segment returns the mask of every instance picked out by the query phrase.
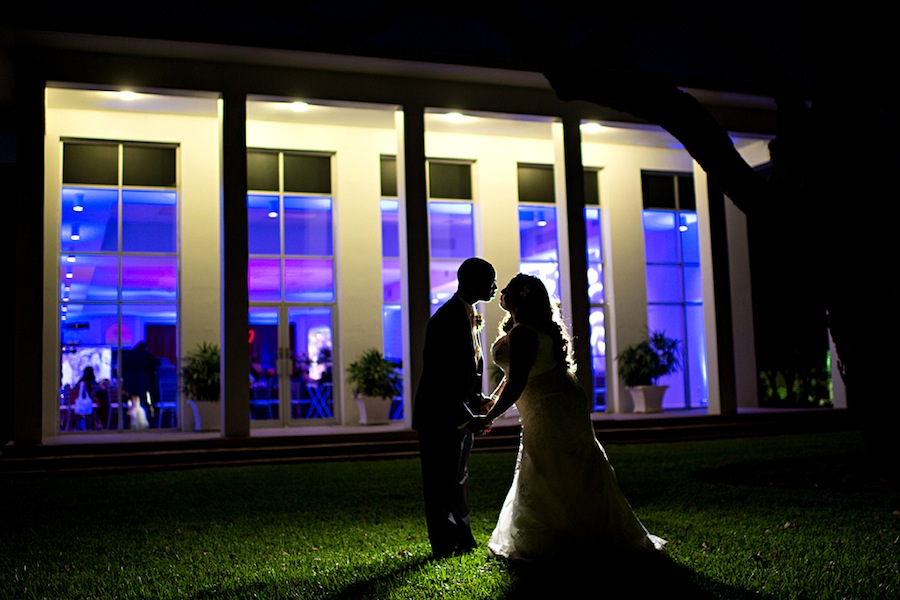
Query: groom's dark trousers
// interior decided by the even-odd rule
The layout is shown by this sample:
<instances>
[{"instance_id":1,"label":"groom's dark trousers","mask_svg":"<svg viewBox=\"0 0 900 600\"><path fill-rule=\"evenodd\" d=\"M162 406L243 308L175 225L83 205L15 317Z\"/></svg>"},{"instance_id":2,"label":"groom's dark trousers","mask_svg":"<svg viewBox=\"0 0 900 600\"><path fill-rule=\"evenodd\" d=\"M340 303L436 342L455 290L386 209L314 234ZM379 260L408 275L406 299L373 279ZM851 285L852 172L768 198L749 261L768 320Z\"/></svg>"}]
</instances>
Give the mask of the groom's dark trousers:
<instances>
[{"instance_id":1,"label":"groom's dark trousers","mask_svg":"<svg viewBox=\"0 0 900 600\"><path fill-rule=\"evenodd\" d=\"M438 558L472 550L476 544L471 532L468 498L468 461L473 443L473 434L465 430L443 430L420 435L420 447L426 522L433 555Z\"/></svg>"},{"instance_id":2,"label":"groom's dark trousers","mask_svg":"<svg viewBox=\"0 0 900 600\"><path fill-rule=\"evenodd\" d=\"M476 356L472 335L472 325L465 302L455 295L438 309L427 325L423 358L423 371L415 397L412 426L418 433L421 462L426 520L433 556L440 557L469 551L476 546L470 527L468 495L468 461L475 436L463 427L473 414L467 405L480 397L482 363Z\"/></svg>"}]
</instances>

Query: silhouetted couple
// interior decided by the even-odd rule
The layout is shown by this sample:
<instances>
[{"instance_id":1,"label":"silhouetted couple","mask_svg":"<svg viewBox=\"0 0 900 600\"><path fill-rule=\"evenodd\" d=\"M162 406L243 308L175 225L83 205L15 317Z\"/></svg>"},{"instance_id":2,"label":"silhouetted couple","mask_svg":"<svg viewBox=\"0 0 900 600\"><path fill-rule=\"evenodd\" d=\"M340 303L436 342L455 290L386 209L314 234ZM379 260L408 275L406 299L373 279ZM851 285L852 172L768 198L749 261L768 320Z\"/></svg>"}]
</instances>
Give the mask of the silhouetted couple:
<instances>
[{"instance_id":1,"label":"silhouetted couple","mask_svg":"<svg viewBox=\"0 0 900 600\"><path fill-rule=\"evenodd\" d=\"M501 292L500 305L506 312L490 350L492 360L504 371L504 378L490 396L483 395L480 321L473 305L493 299L497 289L495 269L486 260L470 257L458 268L458 291L439 308L426 327L423 370L413 408L413 426L419 438L426 520L433 557L440 558L469 552L478 546L471 531L468 498L468 461L475 435L489 431L492 423L515 403L520 415L522 432L513 481L487 546L492 554L516 561L551 559L567 552L661 549L666 541L647 532L621 492L604 449L595 436L590 414L591 404L575 378L567 331L540 278L518 273Z\"/></svg>"}]
</instances>

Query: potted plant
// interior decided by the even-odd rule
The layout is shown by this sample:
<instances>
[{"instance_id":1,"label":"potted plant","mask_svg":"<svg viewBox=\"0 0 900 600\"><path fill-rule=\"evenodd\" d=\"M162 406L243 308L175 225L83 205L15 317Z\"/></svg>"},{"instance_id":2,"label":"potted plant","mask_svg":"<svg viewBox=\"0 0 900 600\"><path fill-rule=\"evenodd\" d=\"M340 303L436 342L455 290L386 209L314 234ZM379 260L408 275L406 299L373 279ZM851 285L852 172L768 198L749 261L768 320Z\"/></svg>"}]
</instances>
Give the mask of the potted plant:
<instances>
[{"instance_id":1,"label":"potted plant","mask_svg":"<svg viewBox=\"0 0 900 600\"><path fill-rule=\"evenodd\" d=\"M663 396L668 386L661 386L657 384L661 377L677 372L681 367L682 350L680 341L666 336L664 331L652 331L646 340L627 348L616 356L618 371L633 399L635 412L661 412Z\"/></svg>"},{"instance_id":2,"label":"potted plant","mask_svg":"<svg viewBox=\"0 0 900 600\"><path fill-rule=\"evenodd\" d=\"M183 359L181 370L182 388L187 398L194 415L194 431L218 429L220 420L218 403L220 399L220 354L218 345L212 343L202 342L192 351L188 353Z\"/></svg>"},{"instance_id":3,"label":"potted plant","mask_svg":"<svg viewBox=\"0 0 900 600\"><path fill-rule=\"evenodd\" d=\"M393 361L386 359L377 348L370 348L347 367L347 380L353 390L360 411L360 424L367 425L387 423L389 419L392 400L398 393L398 375L396 370L398 365Z\"/></svg>"}]
</instances>

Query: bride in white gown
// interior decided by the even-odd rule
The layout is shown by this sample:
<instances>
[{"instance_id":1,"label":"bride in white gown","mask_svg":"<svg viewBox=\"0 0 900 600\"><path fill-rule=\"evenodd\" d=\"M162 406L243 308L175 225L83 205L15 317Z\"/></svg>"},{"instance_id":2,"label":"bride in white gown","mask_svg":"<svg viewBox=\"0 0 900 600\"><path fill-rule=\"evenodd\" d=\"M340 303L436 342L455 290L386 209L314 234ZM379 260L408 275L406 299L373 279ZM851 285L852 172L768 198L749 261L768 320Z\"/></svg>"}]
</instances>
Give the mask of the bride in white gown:
<instances>
[{"instance_id":1,"label":"bride in white gown","mask_svg":"<svg viewBox=\"0 0 900 600\"><path fill-rule=\"evenodd\" d=\"M638 549L662 549L666 541L647 532L619 488L614 471L603 448L595 436L590 414L590 403L574 377L567 334L556 318L544 284L535 277L519 274L501 291L500 304L509 314L501 325L502 334L492 345L492 358L504 372L504 378L494 395L499 394L494 405L483 418L486 427L515 403L520 414L522 432L513 481L488 544L490 553L516 561L529 561L554 557L563 553L605 552Z\"/></svg>"}]
</instances>

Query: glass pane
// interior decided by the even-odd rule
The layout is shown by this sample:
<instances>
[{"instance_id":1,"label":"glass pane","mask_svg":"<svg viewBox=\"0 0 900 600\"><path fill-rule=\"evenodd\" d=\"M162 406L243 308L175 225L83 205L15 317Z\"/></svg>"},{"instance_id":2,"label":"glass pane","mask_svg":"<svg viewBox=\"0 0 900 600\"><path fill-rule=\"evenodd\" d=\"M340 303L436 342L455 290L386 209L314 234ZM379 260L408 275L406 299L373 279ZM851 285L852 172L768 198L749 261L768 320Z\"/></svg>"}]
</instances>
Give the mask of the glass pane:
<instances>
[{"instance_id":1,"label":"glass pane","mask_svg":"<svg viewBox=\"0 0 900 600\"><path fill-rule=\"evenodd\" d=\"M462 261L448 261L432 260L430 266L430 281L432 313L442 304L456 292L457 286L457 271Z\"/></svg>"},{"instance_id":2,"label":"glass pane","mask_svg":"<svg viewBox=\"0 0 900 600\"><path fill-rule=\"evenodd\" d=\"M386 358L402 365L403 346L402 333L402 321L403 315L401 305L401 272L400 261L394 257L399 257L399 202L394 200L381 200L382 228L383 279L383 314L382 319L383 351ZM402 384L400 392L393 400L389 417L394 420L403 418ZM397 368L398 374L402 380L402 368Z\"/></svg>"},{"instance_id":3,"label":"glass pane","mask_svg":"<svg viewBox=\"0 0 900 600\"><path fill-rule=\"evenodd\" d=\"M333 261L329 259L286 259L284 263L284 278L285 300L292 302L334 302L334 280Z\"/></svg>"},{"instance_id":4,"label":"glass pane","mask_svg":"<svg viewBox=\"0 0 900 600\"><path fill-rule=\"evenodd\" d=\"M591 169L585 169L584 174L585 204L599 206L600 202L599 181L599 171Z\"/></svg>"},{"instance_id":5,"label":"glass pane","mask_svg":"<svg viewBox=\"0 0 900 600\"><path fill-rule=\"evenodd\" d=\"M114 304L78 304L64 306L67 310L62 313L60 319L61 345L59 431L94 430L116 428L118 415L117 368L119 328L118 323L118 306ZM76 411L75 403L77 383L88 366L92 368L96 382L94 389L94 399L89 408L85 406Z\"/></svg>"},{"instance_id":6,"label":"glass pane","mask_svg":"<svg viewBox=\"0 0 900 600\"><path fill-rule=\"evenodd\" d=\"M177 378L176 373L180 363L178 349L177 305L155 305L150 309L157 311L151 322L146 323L145 336L148 346L161 362L157 373L158 378L169 377ZM166 390L160 389L160 397L163 401L167 394L171 397L178 394L177 390L168 389ZM176 384L174 380L168 383ZM172 319L166 319L169 315Z\"/></svg>"},{"instance_id":7,"label":"glass pane","mask_svg":"<svg viewBox=\"0 0 900 600\"><path fill-rule=\"evenodd\" d=\"M387 359L402 363L402 310L400 304L385 304L383 307L383 335L384 355Z\"/></svg>"},{"instance_id":8,"label":"glass pane","mask_svg":"<svg viewBox=\"0 0 900 600\"><path fill-rule=\"evenodd\" d=\"M680 303L683 299L682 294L681 269L677 266L647 265L646 270L647 300L650 303Z\"/></svg>"},{"instance_id":9,"label":"glass pane","mask_svg":"<svg viewBox=\"0 0 900 600\"><path fill-rule=\"evenodd\" d=\"M464 259L475 255L473 207L470 203L429 202L430 245L432 258L455 258Z\"/></svg>"},{"instance_id":10,"label":"glass pane","mask_svg":"<svg viewBox=\"0 0 900 600\"><path fill-rule=\"evenodd\" d=\"M398 191L397 164L395 156L381 156L381 196L398 196Z\"/></svg>"},{"instance_id":11,"label":"glass pane","mask_svg":"<svg viewBox=\"0 0 900 600\"><path fill-rule=\"evenodd\" d=\"M560 299L559 278L559 271L558 264L553 262L520 262L519 271L526 274L532 275L541 279L545 286L551 299Z\"/></svg>"},{"instance_id":12,"label":"glass pane","mask_svg":"<svg viewBox=\"0 0 900 600\"><path fill-rule=\"evenodd\" d=\"M60 230L62 252L84 251L99 252L114 252L118 250L118 192L114 190L103 190L87 188L63 188L62 194L61 228Z\"/></svg>"},{"instance_id":13,"label":"glass pane","mask_svg":"<svg viewBox=\"0 0 900 600\"><path fill-rule=\"evenodd\" d=\"M299 307L289 309L290 335L290 351L294 365L291 376L291 419L334 419L333 384L332 308L328 307Z\"/></svg>"},{"instance_id":14,"label":"glass pane","mask_svg":"<svg viewBox=\"0 0 900 600\"><path fill-rule=\"evenodd\" d=\"M603 275L603 265L600 263L588 263L588 291L589 303L594 304L601 304L605 302L605 291Z\"/></svg>"},{"instance_id":15,"label":"glass pane","mask_svg":"<svg viewBox=\"0 0 900 600\"><path fill-rule=\"evenodd\" d=\"M585 208L585 215L587 254L587 262L599 262L603 260L602 241L602 214L599 208Z\"/></svg>"},{"instance_id":16,"label":"glass pane","mask_svg":"<svg viewBox=\"0 0 900 600\"><path fill-rule=\"evenodd\" d=\"M589 312L589 318L592 368L594 381L594 403L593 410L603 410L606 406L606 342L605 313L602 308L592 308Z\"/></svg>"},{"instance_id":17,"label":"glass pane","mask_svg":"<svg viewBox=\"0 0 900 600\"><path fill-rule=\"evenodd\" d=\"M694 187L693 176L689 174L677 174L678 200L679 208L687 210L696 210L696 200Z\"/></svg>"},{"instance_id":18,"label":"glass pane","mask_svg":"<svg viewBox=\"0 0 900 600\"><path fill-rule=\"evenodd\" d=\"M277 255L281 253L280 238L280 209L278 196L270 195L248 195L247 203L248 213L248 248L250 254L264 254Z\"/></svg>"},{"instance_id":19,"label":"glass pane","mask_svg":"<svg viewBox=\"0 0 900 600\"><path fill-rule=\"evenodd\" d=\"M249 399L251 420L274 420L279 418L278 341L278 309L267 307L251 307L249 311L249 355L250 375L249 380L250 388Z\"/></svg>"},{"instance_id":20,"label":"glass pane","mask_svg":"<svg viewBox=\"0 0 900 600\"><path fill-rule=\"evenodd\" d=\"M124 345L131 345L149 339L151 330L157 329L161 326L175 326L177 322L177 305L164 303L145 304L141 303L131 304L122 304L122 323L121 340ZM171 339L169 345L164 346L158 342L153 342L160 356L164 356L175 363L176 340Z\"/></svg>"},{"instance_id":21,"label":"glass pane","mask_svg":"<svg viewBox=\"0 0 900 600\"><path fill-rule=\"evenodd\" d=\"M177 216L177 194L173 191L123 191L122 226L123 251L140 252L155 252L172 253L176 252L177 236L176 228Z\"/></svg>"},{"instance_id":22,"label":"glass pane","mask_svg":"<svg viewBox=\"0 0 900 600\"><path fill-rule=\"evenodd\" d=\"M331 194L331 156L284 153L284 191L291 192L322 193Z\"/></svg>"},{"instance_id":23,"label":"glass pane","mask_svg":"<svg viewBox=\"0 0 900 600\"><path fill-rule=\"evenodd\" d=\"M172 361L167 358L160 357L161 363L157 371L157 379L159 391L159 399L155 407L156 415L156 422L155 427L160 429L171 428L178 428L181 417L179 411L179 393L177 367L178 360Z\"/></svg>"},{"instance_id":24,"label":"glass pane","mask_svg":"<svg viewBox=\"0 0 900 600\"><path fill-rule=\"evenodd\" d=\"M384 356L398 365L395 369L397 376L397 382L398 394L392 398L392 405L390 411L390 420L402 420L404 413L403 373L402 322L402 310L400 304L385 304L383 308L383 336Z\"/></svg>"},{"instance_id":25,"label":"glass pane","mask_svg":"<svg viewBox=\"0 0 900 600\"><path fill-rule=\"evenodd\" d=\"M172 147L140 145L124 145L123 150L123 184L127 185L151 187L174 187L176 183L176 149Z\"/></svg>"},{"instance_id":26,"label":"glass pane","mask_svg":"<svg viewBox=\"0 0 900 600\"><path fill-rule=\"evenodd\" d=\"M700 259L699 236L698 221L696 213L686 212L679 212L681 239L682 262L687 263L700 264Z\"/></svg>"},{"instance_id":27,"label":"glass pane","mask_svg":"<svg viewBox=\"0 0 900 600\"><path fill-rule=\"evenodd\" d=\"M706 358L706 343L703 310L702 306L688 306L685 308L687 329L686 360L690 394L688 403L692 407L702 407L708 405L708 376Z\"/></svg>"},{"instance_id":28,"label":"glass pane","mask_svg":"<svg viewBox=\"0 0 900 600\"><path fill-rule=\"evenodd\" d=\"M250 301L281 301L281 269L280 258L254 258L250 257L248 263L248 284Z\"/></svg>"},{"instance_id":29,"label":"glass pane","mask_svg":"<svg viewBox=\"0 0 900 600\"><path fill-rule=\"evenodd\" d=\"M122 256L122 301L155 301L174 302L177 297L177 257L162 257Z\"/></svg>"},{"instance_id":30,"label":"glass pane","mask_svg":"<svg viewBox=\"0 0 900 600\"><path fill-rule=\"evenodd\" d=\"M273 191L279 191L279 179L278 156L277 152L247 150L247 166L248 190Z\"/></svg>"},{"instance_id":31,"label":"glass pane","mask_svg":"<svg viewBox=\"0 0 900 600\"><path fill-rule=\"evenodd\" d=\"M111 345L79 345L61 348L61 377L59 391L59 428L61 432L70 431L93 431L105 429L109 410L109 398L107 391L111 386L113 368L112 365L114 349ZM81 379L85 378L83 387ZM86 391L82 392L82 386Z\"/></svg>"},{"instance_id":32,"label":"glass pane","mask_svg":"<svg viewBox=\"0 0 900 600\"><path fill-rule=\"evenodd\" d=\"M63 183L118 185L118 146L114 144L99 144L66 142L64 146L63 157Z\"/></svg>"},{"instance_id":33,"label":"glass pane","mask_svg":"<svg viewBox=\"0 0 900 600\"><path fill-rule=\"evenodd\" d=\"M92 369L97 382L105 380L111 381L113 376L113 364L114 346L106 344L75 344L62 347L61 360L61 386L73 391L88 366Z\"/></svg>"},{"instance_id":34,"label":"glass pane","mask_svg":"<svg viewBox=\"0 0 900 600\"><path fill-rule=\"evenodd\" d=\"M449 163L430 161L428 165L429 173L429 197L434 198L468 199L472 199L471 165L462 163Z\"/></svg>"},{"instance_id":35,"label":"glass pane","mask_svg":"<svg viewBox=\"0 0 900 600\"><path fill-rule=\"evenodd\" d=\"M675 186L675 177L671 174L664 174L642 173L641 177L642 181L642 189L643 207L648 208L676 209Z\"/></svg>"},{"instance_id":36,"label":"glass pane","mask_svg":"<svg viewBox=\"0 0 900 600\"><path fill-rule=\"evenodd\" d=\"M646 263L666 263L670 264L679 262L678 248L676 235L675 218L675 213L670 211L656 211L644 210L643 215L646 259Z\"/></svg>"},{"instance_id":37,"label":"glass pane","mask_svg":"<svg viewBox=\"0 0 900 600\"><path fill-rule=\"evenodd\" d=\"M62 347L85 345L117 345L119 328L118 323L118 306L114 304L89 304L77 303L65 305L66 310L61 314L60 323L60 339Z\"/></svg>"},{"instance_id":38,"label":"glass pane","mask_svg":"<svg viewBox=\"0 0 900 600\"><path fill-rule=\"evenodd\" d=\"M383 302L388 303L399 303L401 300L401 272L400 261L395 259L387 259L383 261Z\"/></svg>"},{"instance_id":39,"label":"glass pane","mask_svg":"<svg viewBox=\"0 0 900 600\"><path fill-rule=\"evenodd\" d=\"M382 255L385 257L400 257L399 240L399 202L395 200L381 200L382 230Z\"/></svg>"},{"instance_id":40,"label":"glass pane","mask_svg":"<svg viewBox=\"0 0 900 600\"><path fill-rule=\"evenodd\" d=\"M555 207L520 206L518 210L519 214L520 254L520 260L527 262L558 262L557 227Z\"/></svg>"},{"instance_id":41,"label":"glass pane","mask_svg":"<svg viewBox=\"0 0 900 600\"><path fill-rule=\"evenodd\" d=\"M555 203L555 189L553 167L540 165L518 165L517 172L519 202L538 202Z\"/></svg>"},{"instance_id":42,"label":"glass pane","mask_svg":"<svg viewBox=\"0 0 900 600\"><path fill-rule=\"evenodd\" d=\"M122 422L118 421L118 407L110 406L110 428L142 429L177 426L177 377L175 369L178 362L176 337L177 306L173 304L123 304L121 319L122 362L118 371L120 376L118 390L123 399Z\"/></svg>"},{"instance_id":43,"label":"glass pane","mask_svg":"<svg viewBox=\"0 0 900 600\"><path fill-rule=\"evenodd\" d=\"M684 283L685 303L702 304L703 300L702 290L701 269L697 267L684 266L683 270L684 278Z\"/></svg>"},{"instance_id":44,"label":"glass pane","mask_svg":"<svg viewBox=\"0 0 900 600\"><path fill-rule=\"evenodd\" d=\"M665 305L648 305L648 326L650 331L663 330L667 336L681 341L684 349L684 319L681 306ZM663 408L682 409L686 407L685 384L685 373L683 369L670 375L660 378L659 384L670 386L664 395Z\"/></svg>"},{"instance_id":45,"label":"glass pane","mask_svg":"<svg viewBox=\"0 0 900 600\"><path fill-rule=\"evenodd\" d=\"M69 298L70 302L93 301L118 301L118 262L116 256L109 256L76 254L68 254L60 256L60 277L59 281L61 298Z\"/></svg>"},{"instance_id":46,"label":"glass pane","mask_svg":"<svg viewBox=\"0 0 900 600\"><path fill-rule=\"evenodd\" d=\"M286 255L319 256L333 256L332 202L331 198L311 197L284 197L284 242Z\"/></svg>"}]
</instances>

